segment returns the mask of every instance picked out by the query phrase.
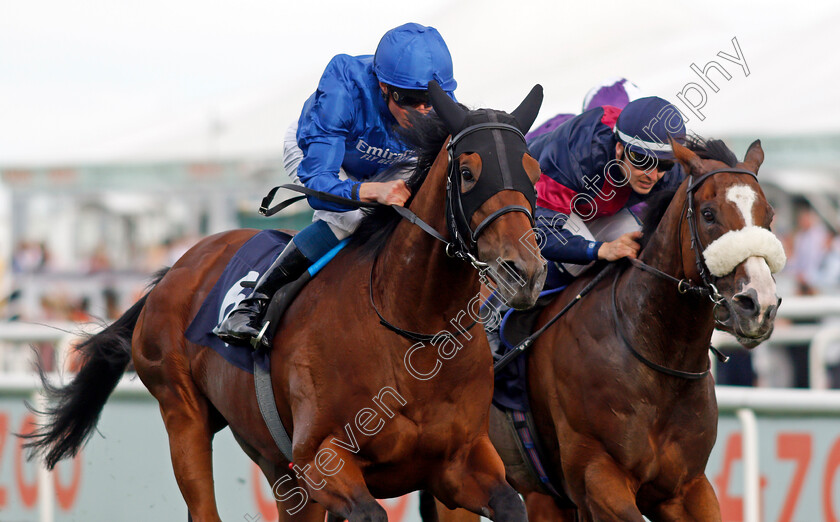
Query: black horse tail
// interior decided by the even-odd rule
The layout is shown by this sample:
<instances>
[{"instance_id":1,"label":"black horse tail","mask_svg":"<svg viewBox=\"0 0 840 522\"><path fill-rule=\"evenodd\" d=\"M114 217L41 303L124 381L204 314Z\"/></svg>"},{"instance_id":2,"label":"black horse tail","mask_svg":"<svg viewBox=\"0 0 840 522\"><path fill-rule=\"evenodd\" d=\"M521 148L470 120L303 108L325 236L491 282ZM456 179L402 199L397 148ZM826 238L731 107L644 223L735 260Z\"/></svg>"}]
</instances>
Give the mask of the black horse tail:
<instances>
[{"instance_id":1,"label":"black horse tail","mask_svg":"<svg viewBox=\"0 0 840 522\"><path fill-rule=\"evenodd\" d=\"M30 449L29 459L42 455L46 466L51 470L62 459L75 456L91 436L107 400L119 382L131 359L131 340L135 326L148 296L147 292L141 299L113 323L100 332L90 337L77 347L83 358L83 365L73 380L66 387L52 386L39 362L38 369L49 406L40 414L48 418L45 424L39 426L33 433L20 436L29 440L23 447ZM165 268L155 274L150 290L161 280L169 269Z\"/></svg>"}]
</instances>

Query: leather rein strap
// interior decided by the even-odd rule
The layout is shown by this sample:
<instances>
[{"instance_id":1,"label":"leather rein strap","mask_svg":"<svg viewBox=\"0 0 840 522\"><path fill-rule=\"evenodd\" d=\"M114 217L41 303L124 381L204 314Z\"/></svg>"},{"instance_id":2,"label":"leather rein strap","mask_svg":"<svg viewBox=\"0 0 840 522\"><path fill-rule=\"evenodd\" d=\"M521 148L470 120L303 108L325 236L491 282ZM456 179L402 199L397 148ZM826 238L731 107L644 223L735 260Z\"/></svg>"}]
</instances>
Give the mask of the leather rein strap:
<instances>
[{"instance_id":1,"label":"leather rein strap","mask_svg":"<svg viewBox=\"0 0 840 522\"><path fill-rule=\"evenodd\" d=\"M722 298L714 284L714 278L710 274L702 258L704 246L701 241L697 230L694 200L694 193L708 178L719 173L737 173L750 175L757 180L757 176L754 172L744 169L732 168L717 169L704 174L695 180L689 175L686 191L686 205L683 213L688 223L691 239L690 247L695 256L695 262L702 281L702 286L694 284L690 279L679 279L645 263L637 259L629 259L634 267L675 283L680 294L691 292L707 295L715 305L720 305Z\"/></svg>"},{"instance_id":2,"label":"leather rein strap","mask_svg":"<svg viewBox=\"0 0 840 522\"><path fill-rule=\"evenodd\" d=\"M397 205L384 205L377 202L365 202L342 197L293 184L285 184L272 188L262 201L258 212L264 216L270 216L307 197L313 197L321 200L357 208L371 208L390 206L400 217L417 226L426 233L444 244L447 256L467 261L475 268L479 270L487 268L488 264L481 261L475 256L477 238L494 221L508 212L521 212L526 214L533 226L534 221L532 211L520 205L510 205L497 210L488 216L472 231L464 214L460 189L459 174L455 159L455 148L464 137L479 131L493 130L511 132L525 142L524 134L514 126L502 123L491 122L472 125L464 129L451 139L447 147L449 162L446 187L446 222L453 241L449 241L435 229L406 207ZM396 333L412 341L431 342L437 335L419 333L403 329L389 322L380 312L375 303L373 293L373 273L375 265L375 259L369 277L369 294L370 302L382 325ZM282 188L304 194L290 198L270 208L277 191ZM459 334L463 334L477 324L476 320ZM459 232L459 228L465 228L466 238Z\"/></svg>"},{"instance_id":3,"label":"leather rein strap","mask_svg":"<svg viewBox=\"0 0 840 522\"><path fill-rule=\"evenodd\" d=\"M623 344L627 347L634 357L647 366L654 370L671 376L689 380L697 380L705 378L710 373L711 367L702 372L689 372L671 369L653 362L648 359L634 348L627 338L624 332L619 318L616 293L617 293L617 284L621 271L616 271L611 290L612 314L616 329Z\"/></svg>"}]
</instances>

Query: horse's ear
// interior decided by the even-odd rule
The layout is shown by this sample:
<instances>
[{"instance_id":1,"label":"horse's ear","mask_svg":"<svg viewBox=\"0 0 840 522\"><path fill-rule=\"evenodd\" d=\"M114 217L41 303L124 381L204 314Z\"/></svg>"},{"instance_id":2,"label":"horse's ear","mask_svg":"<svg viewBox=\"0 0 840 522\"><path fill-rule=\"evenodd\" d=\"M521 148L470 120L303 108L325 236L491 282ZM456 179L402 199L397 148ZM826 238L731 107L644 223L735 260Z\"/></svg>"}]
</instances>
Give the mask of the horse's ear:
<instances>
[{"instance_id":1,"label":"horse's ear","mask_svg":"<svg viewBox=\"0 0 840 522\"><path fill-rule=\"evenodd\" d=\"M527 133L533 124L540 109L543 98L543 87L537 83L523 101L511 114L517 122L517 126L522 133Z\"/></svg>"},{"instance_id":2,"label":"horse's ear","mask_svg":"<svg viewBox=\"0 0 840 522\"><path fill-rule=\"evenodd\" d=\"M457 135L463 128L466 117L466 112L453 100L449 96L439 85L436 81L430 81L428 85L428 90L432 105L437 115L441 118L450 134L453 136Z\"/></svg>"},{"instance_id":3,"label":"horse's ear","mask_svg":"<svg viewBox=\"0 0 840 522\"><path fill-rule=\"evenodd\" d=\"M760 167L764 160L764 153L759 140L755 140L749 147L745 156L745 159L743 163L746 168L757 174Z\"/></svg>"},{"instance_id":4,"label":"horse's ear","mask_svg":"<svg viewBox=\"0 0 840 522\"><path fill-rule=\"evenodd\" d=\"M684 168L687 173L700 173L702 170L702 161L699 156L689 149L675 141L673 138L669 138L674 154L676 158Z\"/></svg>"}]
</instances>

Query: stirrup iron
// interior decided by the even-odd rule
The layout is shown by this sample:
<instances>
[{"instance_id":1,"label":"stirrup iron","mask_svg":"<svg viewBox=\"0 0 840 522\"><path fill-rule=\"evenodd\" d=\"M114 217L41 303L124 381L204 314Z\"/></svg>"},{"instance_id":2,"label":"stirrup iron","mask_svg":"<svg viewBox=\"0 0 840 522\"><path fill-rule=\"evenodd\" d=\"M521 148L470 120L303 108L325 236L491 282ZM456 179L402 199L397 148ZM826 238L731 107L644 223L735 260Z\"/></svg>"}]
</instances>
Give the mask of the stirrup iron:
<instances>
[{"instance_id":1,"label":"stirrup iron","mask_svg":"<svg viewBox=\"0 0 840 522\"><path fill-rule=\"evenodd\" d=\"M251 344L254 351L258 350L262 346L269 347L265 338L265 335L270 325L270 321L266 321L263 325L258 335L251 339Z\"/></svg>"}]
</instances>

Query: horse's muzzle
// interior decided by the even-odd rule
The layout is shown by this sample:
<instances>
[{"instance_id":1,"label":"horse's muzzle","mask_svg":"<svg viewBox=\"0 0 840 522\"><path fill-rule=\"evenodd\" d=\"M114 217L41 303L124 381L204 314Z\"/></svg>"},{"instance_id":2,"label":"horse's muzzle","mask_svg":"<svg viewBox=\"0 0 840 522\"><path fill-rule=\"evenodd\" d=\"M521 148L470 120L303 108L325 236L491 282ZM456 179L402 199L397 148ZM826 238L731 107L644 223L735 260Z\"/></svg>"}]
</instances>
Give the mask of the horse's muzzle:
<instances>
[{"instance_id":1,"label":"horse's muzzle","mask_svg":"<svg viewBox=\"0 0 840 522\"><path fill-rule=\"evenodd\" d=\"M741 345L747 348L753 348L770 337L774 327L774 322L781 300L777 295L774 304L761 303L754 289L747 289L724 302L715 309L715 318L719 325L734 335Z\"/></svg>"},{"instance_id":2,"label":"horse's muzzle","mask_svg":"<svg viewBox=\"0 0 840 522\"><path fill-rule=\"evenodd\" d=\"M500 296L507 305L515 309L522 310L530 308L534 305L544 284L547 272L547 265L536 260L525 262L520 259L514 260L509 259L505 260L498 258L490 264L490 275L495 283Z\"/></svg>"}]
</instances>

